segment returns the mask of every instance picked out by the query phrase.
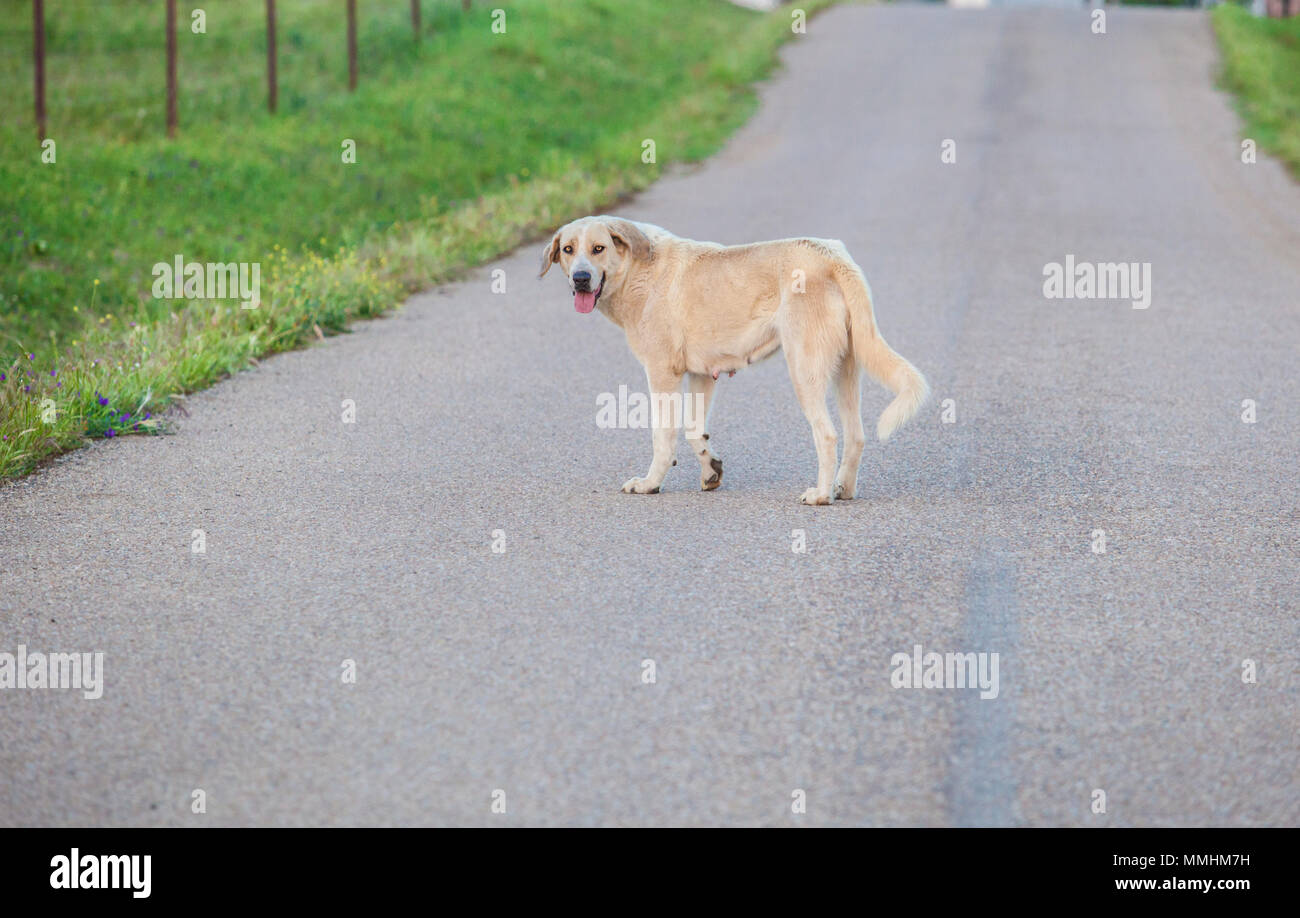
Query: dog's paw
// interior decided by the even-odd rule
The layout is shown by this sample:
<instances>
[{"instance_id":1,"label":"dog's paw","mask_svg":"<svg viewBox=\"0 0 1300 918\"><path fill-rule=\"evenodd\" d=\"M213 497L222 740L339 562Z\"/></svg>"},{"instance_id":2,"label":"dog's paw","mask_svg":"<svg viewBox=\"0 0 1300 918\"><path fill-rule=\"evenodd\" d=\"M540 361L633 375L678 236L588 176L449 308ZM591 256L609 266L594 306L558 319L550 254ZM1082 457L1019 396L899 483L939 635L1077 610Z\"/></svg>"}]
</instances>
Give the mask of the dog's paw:
<instances>
[{"instance_id":1,"label":"dog's paw","mask_svg":"<svg viewBox=\"0 0 1300 918\"><path fill-rule=\"evenodd\" d=\"M723 470L722 461L715 457L710 459L710 473L702 477L702 491L709 491L717 489L721 485Z\"/></svg>"},{"instance_id":2,"label":"dog's paw","mask_svg":"<svg viewBox=\"0 0 1300 918\"><path fill-rule=\"evenodd\" d=\"M641 478L634 478L629 480L623 485L621 489L623 493L650 494L656 494L660 492L660 487L657 485L651 485L647 479Z\"/></svg>"},{"instance_id":3,"label":"dog's paw","mask_svg":"<svg viewBox=\"0 0 1300 918\"><path fill-rule=\"evenodd\" d=\"M855 498L855 493L856 487L854 483L846 483L842 482L835 485L833 491L833 496L835 500L851 500Z\"/></svg>"},{"instance_id":4,"label":"dog's paw","mask_svg":"<svg viewBox=\"0 0 1300 918\"><path fill-rule=\"evenodd\" d=\"M824 495L819 493L817 488L813 487L806 490L800 498L800 502L806 505L814 505L818 506L829 505L831 501L830 495Z\"/></svg>"}]
</instances>

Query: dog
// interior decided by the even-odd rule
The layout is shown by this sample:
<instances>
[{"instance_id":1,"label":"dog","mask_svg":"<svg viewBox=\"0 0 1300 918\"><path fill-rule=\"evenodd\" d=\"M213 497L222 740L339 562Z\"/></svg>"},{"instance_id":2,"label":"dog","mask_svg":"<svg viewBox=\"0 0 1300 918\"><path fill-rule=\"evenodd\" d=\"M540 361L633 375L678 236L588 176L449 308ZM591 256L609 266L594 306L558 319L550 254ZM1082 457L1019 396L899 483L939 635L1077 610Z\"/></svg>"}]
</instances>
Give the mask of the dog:
<instances>
[{"instance_id":1,"label":"dog","mask_svg":"<svg viewBox=\"0 0 1300 918\"><path fill-rule=\"evenodd\" d=\"M876 326L870 289L862 272L839 240L799 238L731 246L680 238L659 227L613 216L588 216L562 226L542 250L539 278L557 263L565 273L579 314L598 310L624 331L630 348L645 369L653 404L669 406L653 423L653 459L645 476L628 480L621 489L626 493L658 494L668 469L676 464L681 378L687 378L690 403L701 406L685 434L701 465L701 488L709 492L722 484L722 463L710 449L707 418L717 378L784 351L796 395L812 430L818 459L817 484L801 493L801 503L820 506L855 497L859 467L866 440L859 405L859 367L896 394L878 419L877 434L882 442L914 415L930 393L924 376L886 343ZM845 440L843 454L836 472L836 434L826 403L827 390L833 378Z\"/></svg>"}]
</instances>

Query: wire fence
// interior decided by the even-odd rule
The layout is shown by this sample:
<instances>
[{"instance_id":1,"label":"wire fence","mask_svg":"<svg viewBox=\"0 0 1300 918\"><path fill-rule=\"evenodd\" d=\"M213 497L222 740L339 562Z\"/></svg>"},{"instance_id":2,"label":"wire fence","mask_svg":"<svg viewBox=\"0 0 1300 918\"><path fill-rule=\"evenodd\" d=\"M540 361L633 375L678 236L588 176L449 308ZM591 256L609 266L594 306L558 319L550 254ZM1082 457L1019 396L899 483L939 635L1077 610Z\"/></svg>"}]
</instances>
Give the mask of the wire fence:
<instances>
[{"instance_id":1,"label":"wire fence","mask_svg":"<svg viewBox=\"0 0 1300 918\"><path fill-rule=\"evenodd\" d=\"M31 127L41 142L64 121L116 123L125 135L145 136L150 126L172 138L183 128L183 115L261 104L273 115L282 109L282 87L291 108L301 108L309 99L345 89L355 91L363 79L363 55L373 55L379 68L401 55L400 41L414 49L436 29L460 26L452 18L472 13L472 0L208 0L179 10L176 0L103 1L30 0L29 28L20 27L15 7L24 0L12 0L0 12L0 47L9 63L0 74L8 108L16 102L19 78L17 60L30 61ZM217 22L219 37L207 47L181 44L180 37L205 34ZM301 60L293 74L299 81L283 87L286 53ZM329 78L334 69L347 77L343 87ZM197 56L195 72L187 73L187 55ZM30 46L30 55L17 54L22 43ZM120 21L105 20L106 6ZM144 77L146 70L157 74L156 83ZM253 69L262 70L255 84Z\"/></svg>"}]
</instances>

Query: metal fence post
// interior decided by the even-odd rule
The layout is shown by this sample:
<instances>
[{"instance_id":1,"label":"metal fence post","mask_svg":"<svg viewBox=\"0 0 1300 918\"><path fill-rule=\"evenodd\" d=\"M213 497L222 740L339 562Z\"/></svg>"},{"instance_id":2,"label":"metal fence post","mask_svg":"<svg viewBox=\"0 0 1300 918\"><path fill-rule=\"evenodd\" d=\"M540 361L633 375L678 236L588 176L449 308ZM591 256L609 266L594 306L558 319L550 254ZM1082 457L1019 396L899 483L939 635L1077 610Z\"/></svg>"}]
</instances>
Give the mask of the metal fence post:
<instances>
[{"instance_id":1,"label":"metal fence post","mask_svg":"<svg viewBox=\"0 0 1300 918\"><path fill-rule=\"evenodd\" d=\"M167 137L175 138L177 126L177 54L176 31L176 0L166 0L166 16L167 30L166 43L167 65Z\"/></svg>"},{"instance_id":2,"label":"metal fence post","mask_svg":"<svg viewBox=\"0 0 1300 918\"><path fill-rule=\"evenodd\" d=\"M278 96L276 32L276 19L275 0L266 0L267 26L267 61L268 103L269 111L274 114L277 110Z\"/></svg>"},{"instance_id":3,"label":"metal fence post","mask_svg":"<svg viewBox=\"0 0 1300 918\"><path fill-rule=\"evenodd\" d=\"M349 77L349 91L355 91L357 84L357 36L356 13L356 0L347 0L347 34Z\"/></svg>"},{"instance_id":4,"label":"metal fence post","mask_svg":"<svg viewBox=\"0 0 1300 918\"><path fill-rule=\"evenodd\" d=\"M44 0L33 0L34 56L34 83L35 115L39 140L43 143L46 138L45 61L45 39Z\"/></svg>"}]
</instances>

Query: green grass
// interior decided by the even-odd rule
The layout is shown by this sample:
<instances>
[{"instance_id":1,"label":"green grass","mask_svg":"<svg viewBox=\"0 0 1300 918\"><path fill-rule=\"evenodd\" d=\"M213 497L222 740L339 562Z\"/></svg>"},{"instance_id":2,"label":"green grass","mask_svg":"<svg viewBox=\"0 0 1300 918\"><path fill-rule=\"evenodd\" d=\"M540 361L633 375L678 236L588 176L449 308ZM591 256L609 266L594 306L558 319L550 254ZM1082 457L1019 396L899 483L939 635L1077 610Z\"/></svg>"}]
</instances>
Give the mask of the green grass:
<instances>
[{"instance_id":1,"label":"green grass","mask_svg":"<svg viewBox=\"0 0 1300 918\"><path fill-rule=\"evenodd\" d=\"M57 163L42 164L32 116L30 3L0 0L0 374L0 478L23 474L48 457L95 437L160 430L159 416L175 399L274 353L395 307L408 292L444 281L577 215L599 209L653 181L667 162L698 159L713 151L754 108L751 83L771 69L776 47L790 35L788 8L764 17L718 0L532 0L483 4L464 14L457 0L423 0L425 35L413 41L407 0L360 0L360 89L347 93L343 6L338 0L297 0L279 3L280 112L266 112L262 0L208 4L207 34L189 31L189 8L180 10L180 135L172 142L164 136L163 4L152 0L47 3L49 136L57 143ZM243 310L235 300L170 301L151 297L152 266L180 254L189 262L259 262L263 303ZM506 34L491 32L493 6L506 9ZM655 139L658 163L641 162L644 138ZM341 142L356 141L357 163L342 163ZM829 0L801 4L811 12Z\"/></svg>"},{"instance_id":2,"label":"green grass","mask_svg":"<svg viewBox=\"0 0 1300 918\"><path fill-rule=\"evenodd\" d=\"M1257 18L1241 7L1225 4L1214 9L1212 17L1222 53L1222 84L1236 95L1238 108L1245 122L1245 136L1255 140L1260 149L1267 150L1285 162L1296 177L1300 179L1300 17L1285 19Z\"/></svg>"}]
</instances>

